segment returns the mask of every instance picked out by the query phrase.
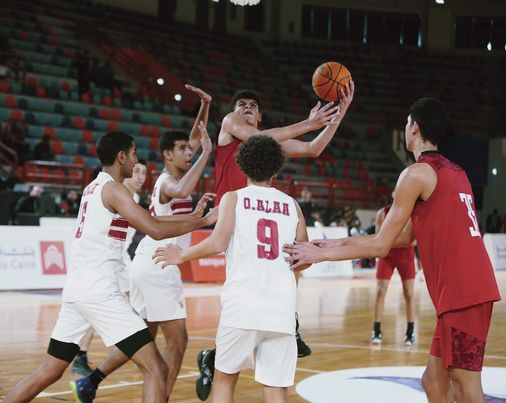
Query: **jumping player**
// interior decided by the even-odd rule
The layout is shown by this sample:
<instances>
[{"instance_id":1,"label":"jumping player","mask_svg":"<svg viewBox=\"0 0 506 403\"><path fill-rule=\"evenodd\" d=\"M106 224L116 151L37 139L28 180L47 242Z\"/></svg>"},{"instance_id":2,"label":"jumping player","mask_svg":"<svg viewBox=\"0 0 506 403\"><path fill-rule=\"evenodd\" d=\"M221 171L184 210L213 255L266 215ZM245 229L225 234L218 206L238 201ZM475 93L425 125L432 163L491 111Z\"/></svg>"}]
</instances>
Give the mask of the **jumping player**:
<instances>
[{"instance_id":1,"label":"jumping player","mask_svg":"<svg viewBox=\"0 0 506 403\"><path fill-rule=\"evenodd\" d=\"M406 308L407 326L404 343L407 347L413 345L415 341L414 334L414 281L416 274L414 260L414 247L410 246L405 248L392 248L386 257L379 258L377 265L376 277L377 281L377 289L374 312L374 318L373 329L370 342L374 344L381 344L383 340L383 336L381 330L381 321L384 308L385 297L394 269L397 269L401 278ZM379 233L380 229L391 206L388 205L378 211L376 216L375 227L376 234Z\"/></svg>"},{"instance_id":2,"label":"jumping player","mask_svg":"<svg viewBox=\"0 0 506 403\"><path fill-rule=\"evenodd\" d=\"M451 385L455 386L464 403L485 403L481 382L481 373L487 336L491 319L493 302L501 300L491 263L485 248L478 225L471 186L463 169L443 156L436 147L444 137L447 123L446 108L435 98L420 98L410 108L405 129L406 148L414 154L416 162L402 171L396 186L393 204L378 234L371 236L286 245L283 250L290 254L293 269L300 265L327 260L343 260L366 257L386 256L392 246L410 245L416 237L429 293L437 313L437 322L427 367L421 379L430 403L445 402ZM403 230L411 217L413 230Z\"/></svg>"},{"instance_id":3,"label":"jumping player","mask_svg":"<svg viewBox=\"0 0 506 403\"><path fill-rule=\"evenodd\" d=\"M48 350L41 365L31 374L19 382L4 399L4 403L27 402L61 377L78 352L81 339L92 326L97 331L107 346L113 345L139 367L144 377L143 402L166 402L166 385L167 367L160 355L144 322L134 311L119 289L116 273L121 263L121 257L128 224L157 239L172 237L210 224L214 219L212 214L204 218L188 217L167 217L159 219L153 217L135 203L131 195L122 183L126 177L130 177L137 160L135 143L130 135L122 132L108 132L97 141L97 154L103 167L97 178L86 187L82 197L71 257L72 271L68 274L62 297L62 307L50 340ZM97 368L82 384L76 384L81 401L92 401L103 375Z\"/></svg>"},{"instance_id":4,"label":"jumping player","mask_svg":"<svg viewBox=\"0 0 506 403\"><path fill-rule=\"evenodd\" d=\"M280 252L284 242L303 241L308 239L304 218L298 204L294 199L271 186L272 179L281 168L285 160L281 147L276 141L266 136L251 136L241 147L237 157L237 163L248 178L248 187L226 193L222 199L217 224L211 236L202 242L186 250L173 245L161 248L155 254L155 261L162 261L164 266L213 255L226 250L226 279L221 296L222 308L216 339L216 359L212 398L215 403L233 402L233 395L240 371L246 368L255 368L255 380L263 385L264 398L266 402L287 402L287 387L293 385L297 358L295 331L296 284L294 272L290 271Z\"/></svg>"}]
</instances>

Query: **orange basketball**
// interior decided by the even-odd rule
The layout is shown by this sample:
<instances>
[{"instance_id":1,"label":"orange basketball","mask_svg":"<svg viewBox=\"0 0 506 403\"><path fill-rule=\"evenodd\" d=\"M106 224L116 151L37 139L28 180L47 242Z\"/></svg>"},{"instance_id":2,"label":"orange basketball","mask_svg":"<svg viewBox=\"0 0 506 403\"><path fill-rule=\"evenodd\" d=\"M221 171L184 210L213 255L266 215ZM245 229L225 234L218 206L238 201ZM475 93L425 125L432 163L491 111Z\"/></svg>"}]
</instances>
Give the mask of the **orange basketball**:
<instances>
[{"instance_id":1,"label":"orange basketball","mask_svg":"<svg viewBox=\"0 0 506 403\"><path fill-rule=\"evenodd\" d=\"M347 84L351 79L350 71L342 64L337 62L326 62L317 67L312 76L312 86L317 96L327 101L337 101L340 97L339 90Z\"/></svg>"}]
</instances>

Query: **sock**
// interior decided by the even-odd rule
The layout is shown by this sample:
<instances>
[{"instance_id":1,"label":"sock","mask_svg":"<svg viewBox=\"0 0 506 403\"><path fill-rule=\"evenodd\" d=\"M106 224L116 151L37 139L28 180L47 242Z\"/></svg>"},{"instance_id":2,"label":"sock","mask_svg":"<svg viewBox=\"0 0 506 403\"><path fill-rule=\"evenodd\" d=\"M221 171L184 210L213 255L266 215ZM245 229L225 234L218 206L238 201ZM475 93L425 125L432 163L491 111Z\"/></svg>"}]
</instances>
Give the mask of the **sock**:
<instances>
[{"instance_id":1,"label":"sock","mask_svg":"<svg viewBox=\"0 0 506 403\"><path fill-rule=\"evenodd\" d=\"M414 322L407 322L407 327L406 336L412 336L414 331Z\"/></svg>"},{"instance_id":2,"label":"sock","mask_svg":"<svg viewBox=\"0 0 506 403\"><path fill-rule=\"evenodd\" d=\"M98 389L98 386L103 379L105 379L106 375L101 372L97 367L89 376L90 382L95 389Z\"/></svg>"},{"instance_id":3,"label":"sock","mask_svg":"<svg viewBox=\"0 0 506 403\"><path fill-rule=\"evenodd\" d=\"M374 333L375 335L379 335L381 332L381 322L373 322L373 327Z\"/></svg>"},{"instance_id":4,"label":"sock","mask_svg":"<svg viewBox=\"0 0 506 403\"><path fill-rule=\"evenodd\" d=\"M77 355L78 357L85 356L87 355L87 351L78 350L80 351L77 353Z\"/></svg>"}]
</instances>

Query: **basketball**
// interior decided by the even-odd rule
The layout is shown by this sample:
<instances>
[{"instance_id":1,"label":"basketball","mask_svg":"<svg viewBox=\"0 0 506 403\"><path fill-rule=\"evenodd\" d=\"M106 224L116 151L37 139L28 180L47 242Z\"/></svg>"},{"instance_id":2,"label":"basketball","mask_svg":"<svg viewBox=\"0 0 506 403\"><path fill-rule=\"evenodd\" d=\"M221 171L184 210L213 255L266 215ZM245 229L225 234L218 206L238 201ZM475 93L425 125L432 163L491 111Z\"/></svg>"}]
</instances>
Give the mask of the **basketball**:
<instances>
[{"instance_id":1,"label":"basketball","mask_svg":"<svg viewBox=\"0 0 506 403\"><path fill-rule=\"evenodd\" d=\"M338 62L325 62L316 68L312 77L312 86L317 96L327 101L337 101L340 97L339 90L347 84L351 79L350 71L342 64Z\"/></svg>"}]
</instances>

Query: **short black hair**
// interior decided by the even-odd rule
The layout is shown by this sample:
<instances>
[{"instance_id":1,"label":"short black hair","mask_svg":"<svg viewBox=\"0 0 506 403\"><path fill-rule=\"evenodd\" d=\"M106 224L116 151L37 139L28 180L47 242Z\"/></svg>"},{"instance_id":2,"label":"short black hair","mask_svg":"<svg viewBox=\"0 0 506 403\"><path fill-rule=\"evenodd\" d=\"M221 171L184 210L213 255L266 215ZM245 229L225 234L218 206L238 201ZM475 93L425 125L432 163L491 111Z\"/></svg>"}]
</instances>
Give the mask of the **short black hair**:
<instances>
[{"instance_id":1,"label":"short black hair","mask_svg":"<svg viewBox=\"0 0 506 403\"><path fill-rule=\"evenodd\" d=\"M233 111L235 108L237 102L241 99L251 99L255 100L258 105L259 110L260 108L260 97L259 93L253 90L245 89L236 92L233 96L231 100L231 110Z\"/></svg>"},{"instance_id":2,"label":"short black hair","mask_svg":"<svg viewBox=\"0 0 506 403\"><path fill-rule=\"evenodd\" d=\"M147 163L146 160L142 159L139 159L139 157L137 163L143 165L147 167Z\"/></svg>"},{"instance_id":3,"label":"short black hair","mask_svg":"<svg viewBox=\"0 0 506 403\"><path fill-rule=\"evenodd\" d=\"M409 109L409 111L412 121L417 123L420 129L422 139L431 143L437 145L444 139L446 132L448 120L447 112L445 107L437 98L425 97L417 100Z\"/></svg>"},{"instance_id":4,"label":"short black hair","mask_svg":"<svg viewBox=\"0 0 506 403\"><path fill-rule=\"evenodd\" d=\"M159 143L159 151L163 158L163 152L166 150L173 150L175 145L176 141L189 141L189 134L182 131L169 131L163 133L160 138Z\"/></svg>"},{"instance_id":5,"label":"short black hair","mask_svg":"<svg viewBox=\"0 0 506 403\"><path fill-rule=\"evenodd\" d=\"M104 166L112 166L116 160L117 154L121 151L128 152L134 144L134 140L133 137L126 133L121 131L110 131L99 138L96 145L96 149L97 155L103 167Z\"/></svg>"},{"instance_id":6,"label":"short black hair","mask_svg":"<svg viewBox=\"0 0 506 403\"><path fill-rule=\"evenodd\" d=\"M250 137L247 141L242 144L236 158L237 163L245 175L252 180L259 182L265 181L270 179L281 170L286 160L286 157L279 143L270 137L262 135L256 135Z\"/></svg>"}]
</instances>

